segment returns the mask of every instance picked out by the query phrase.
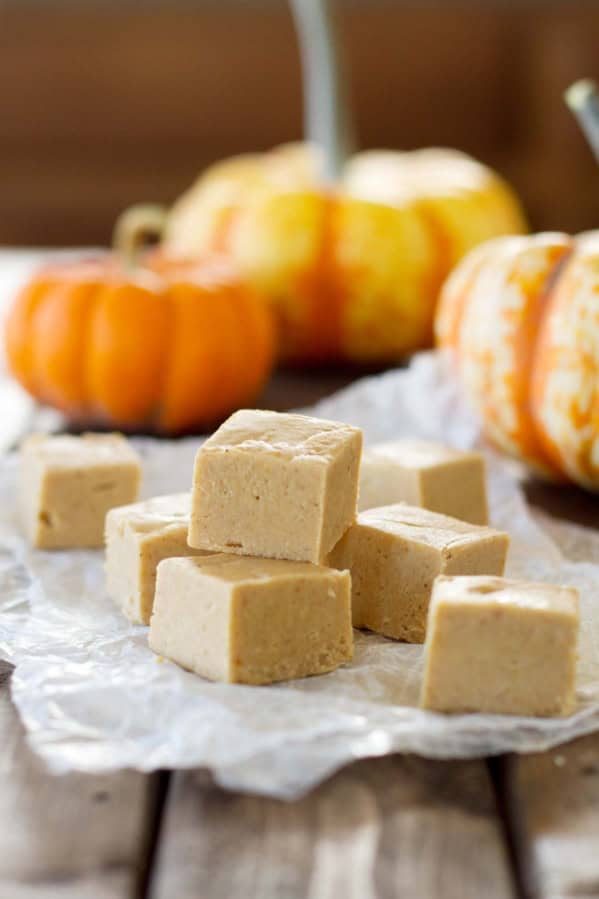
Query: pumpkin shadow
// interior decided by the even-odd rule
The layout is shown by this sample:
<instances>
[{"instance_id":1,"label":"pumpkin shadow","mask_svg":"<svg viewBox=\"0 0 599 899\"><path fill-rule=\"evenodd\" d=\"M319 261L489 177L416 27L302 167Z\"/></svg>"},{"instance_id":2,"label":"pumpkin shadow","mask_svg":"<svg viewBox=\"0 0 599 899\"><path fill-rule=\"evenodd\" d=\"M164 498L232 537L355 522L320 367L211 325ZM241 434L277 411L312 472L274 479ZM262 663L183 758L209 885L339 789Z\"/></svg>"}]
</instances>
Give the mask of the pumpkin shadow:
<instances>
[{"instance_id":1,"label":"pumpkin shadow","mask_svg":"<svg viewBox=\"0 0 599 899\"><path fill-rule=\"evenodd\" d=\"M572 485L550 483L530 475L522 484L528 501L553 516L571 521L577 524L595 528L599 526L599 496Z\"/></svg>"}]
</instances>

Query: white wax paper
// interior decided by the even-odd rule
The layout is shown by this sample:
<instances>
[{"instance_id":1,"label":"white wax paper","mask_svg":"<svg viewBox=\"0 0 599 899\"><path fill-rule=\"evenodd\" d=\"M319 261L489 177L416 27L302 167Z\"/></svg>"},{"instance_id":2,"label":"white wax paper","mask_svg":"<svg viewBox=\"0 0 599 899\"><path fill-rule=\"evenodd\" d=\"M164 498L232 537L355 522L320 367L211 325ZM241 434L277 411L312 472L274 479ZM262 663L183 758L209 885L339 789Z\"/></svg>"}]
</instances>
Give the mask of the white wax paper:
<instances>
[{"instance_id":1,"label":"white wax paper","mask_svg":"<svg viewBox=\"0 0 599 899\"><path fill-rule=\"evenodd\" d=\"M422 666L422 646L394 642L371 634L357 633L354 664L328 675L262 688L213 684L156 658L147 647L147 628L127 624L105 594L102 552L78 551L49 553L29 550L19 537L14 518L14 456L5 457L0 466L0 655L13 663L12 694L32 747L54 771L106 771L127 766L147 771L162 768L206 766L220 785L285 798L297 796L352 759L401 751L432 757L469 757L508 751L542 750L599 727L599 541L593 532L531 514L510 463L488 454L493 523L513 535L507 573L511 576L574 585L581 589L582 609L577 713L566 719L540 719L477 715L445 716L419 710L417 702ZM424 353L407 369L363 380L319 404L311 413L360 425L368 442L408 435L443 439L463 448L477 444L477 427L458 400L456 390L439 357ZM144 457L145 496L188 489L198 440L170 442L149 440L138 441Z\"/></svg>"}]
</instances>

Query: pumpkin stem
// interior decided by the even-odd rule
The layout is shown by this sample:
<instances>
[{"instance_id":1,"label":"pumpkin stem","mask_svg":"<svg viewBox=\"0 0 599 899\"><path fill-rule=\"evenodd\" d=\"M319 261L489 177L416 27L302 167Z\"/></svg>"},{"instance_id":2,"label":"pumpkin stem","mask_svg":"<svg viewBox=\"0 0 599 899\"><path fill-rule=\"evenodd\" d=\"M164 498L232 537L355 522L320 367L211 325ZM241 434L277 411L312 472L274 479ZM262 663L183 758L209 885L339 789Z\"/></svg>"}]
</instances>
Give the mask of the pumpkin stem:
<instances>
[{"instance_id":1,"label":"pumpkin stem","mask_svg":"<svg viewBox=\"0 0 599 899\"><path fill-rule=\"evenodd\" d=\"M574 114L592 150L597 162L599 162L599 94L596 83L589 79L583 79L570 86L565 94L566 103Z\"/></svg>"},{"instance_id":2,"label":"pumpkin stem","mask_svg":"<svg viewBox=\"0 0 599 899\"><path fill-rule=\"evenodd\" d=\"M343 166L353 147L353 125L336 18L334 14L333 0L290 0L301 53L304 102L304 132L308 141L322 148L325 160L324 178L331 183L338 180Z\"/></svg>"},{"instance_id":3,"label":"pumpkin stem","mask_svg":"<svg viewBox=\"0 0 599 899\"><path fill-rule=\"evenodd\" d=\"M113 248L121 255L125 267L134 268L138 262L139 256L148 243L161 238L165 227L167 216L167 208L158 204L137 204L126 209L117 219L113 232Z\"/></svg>"}]
</instances>

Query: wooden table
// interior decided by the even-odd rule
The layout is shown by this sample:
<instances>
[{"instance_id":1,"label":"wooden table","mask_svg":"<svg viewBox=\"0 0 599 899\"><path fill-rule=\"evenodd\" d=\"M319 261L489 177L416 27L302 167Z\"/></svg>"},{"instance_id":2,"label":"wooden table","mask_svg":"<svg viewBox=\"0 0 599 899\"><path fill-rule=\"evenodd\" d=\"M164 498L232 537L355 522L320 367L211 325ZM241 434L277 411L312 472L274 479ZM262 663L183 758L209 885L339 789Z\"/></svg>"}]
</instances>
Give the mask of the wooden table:
<instances>
[{"instance_id":1,"label":"wooden table","mask_svg":"<svg viewBox=\"0 0 599 899\"><path fill-rule=\"evenodd\" d=\"M498 899L599 897L599 733L547 753L468 761L439 762L401 755L355 762L301 800L291 803L224 792L202 771L165 771L148 775L127 771L101 776L79 775L52 777L26 747L24 733L9 696L10 668L0 662L0 899L337 899ZM581 492L531 484L527 486L530 500L556 514L587 524L597 523L596 500ZM306 403L348 379L333 373L317 382L284 375L270 388L269 403L279 407Z\"/></svg>"}]
</instances>

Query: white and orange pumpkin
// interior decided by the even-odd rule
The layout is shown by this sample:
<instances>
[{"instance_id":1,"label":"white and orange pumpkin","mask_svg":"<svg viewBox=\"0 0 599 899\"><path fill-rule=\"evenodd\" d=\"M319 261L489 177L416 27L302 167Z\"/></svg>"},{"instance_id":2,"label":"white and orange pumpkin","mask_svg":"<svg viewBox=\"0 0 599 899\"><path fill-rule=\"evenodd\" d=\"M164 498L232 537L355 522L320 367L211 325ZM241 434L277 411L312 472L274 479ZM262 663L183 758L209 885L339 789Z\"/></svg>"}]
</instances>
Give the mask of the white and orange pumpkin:
<instances>
[{"instance_id":1,"label":"white and orange pumpkin","mask_svg":"<svg viewBox=\"0 0 599 899\"><path fill-rule=\"evenodd\" d=\"M569 479L587 488L599 490L599 230L573 238L559 232L497 239L476 248L459 264L444 285L436 319L437 344L452 351L466 393L481 418L486 435L499 448L522 459L549 476Z\"/></svg>"}]
</instances>

